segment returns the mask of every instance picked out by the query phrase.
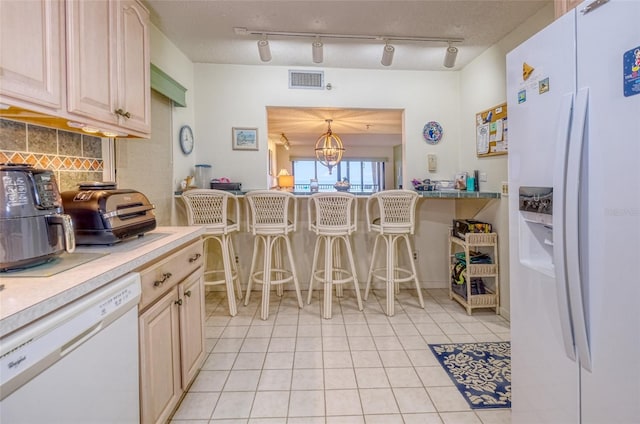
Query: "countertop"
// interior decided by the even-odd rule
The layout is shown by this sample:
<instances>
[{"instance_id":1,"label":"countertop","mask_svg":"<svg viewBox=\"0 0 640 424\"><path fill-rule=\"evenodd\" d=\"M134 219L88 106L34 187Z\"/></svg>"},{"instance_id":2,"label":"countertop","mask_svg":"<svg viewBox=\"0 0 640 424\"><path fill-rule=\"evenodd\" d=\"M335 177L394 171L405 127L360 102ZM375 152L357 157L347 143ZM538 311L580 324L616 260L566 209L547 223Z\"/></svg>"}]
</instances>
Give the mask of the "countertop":
<instances>
[{"instance_id":1,"label":"countertop","mask_svg":"<svg viewBox=\"0 0 640 424\"><path fill-rule=\"evenodd\" d=\"M474 192L462 190L451 190L429 191L420 191L416 190L420 197L436 199L454 199L458 198L471 199L477 198L490 199L497 199L501 198L501 193L495 192ZM312 193L308 191L294 191L290 192L297 197L310 197ZM369 197L374 193L368 192L350 192L359 197ZM229 191L230 193L241 197L251 190L243 190L241 191ZM182 192L176 191L173 196L180 198Z\"/></svg>"},{"instance_id":2,"label":"countertop","mask_svg":"<svg viewBox=\"0 0 640 424\"><path fill-rule=\"evenodd\" d=\"M102 255L90 261L48 277L17 277L0 275L0 284L5 286L0 292L0 338L17 329L75 300L189 242L198 238L204 231L203 227L177 227L159 227L141 237L124 241L112 246L78 246L75 253L94 253Z\"/></svg>"}]
</instances>

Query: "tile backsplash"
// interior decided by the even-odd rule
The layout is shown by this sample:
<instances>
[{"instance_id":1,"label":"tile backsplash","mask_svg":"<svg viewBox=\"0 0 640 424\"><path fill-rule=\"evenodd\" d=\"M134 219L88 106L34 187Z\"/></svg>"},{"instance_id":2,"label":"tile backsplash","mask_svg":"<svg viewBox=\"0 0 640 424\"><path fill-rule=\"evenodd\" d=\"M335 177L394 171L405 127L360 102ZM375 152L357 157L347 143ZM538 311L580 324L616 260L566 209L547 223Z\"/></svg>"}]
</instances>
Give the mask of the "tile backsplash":
<instances>
[{"instance_id":1,"label":"tile backsplash","mask_svg":"<svg viewBox=\"0 0 640 424\"><path fill-rule=\"evenodd\" d=\"M85 181L102 181L104 165L102 155L102 138L70 132L6 119L0 119L0 163L28 163L37 168L54 170L60 191L77 189L77 183Z\"/></svg>"}]
</instances>

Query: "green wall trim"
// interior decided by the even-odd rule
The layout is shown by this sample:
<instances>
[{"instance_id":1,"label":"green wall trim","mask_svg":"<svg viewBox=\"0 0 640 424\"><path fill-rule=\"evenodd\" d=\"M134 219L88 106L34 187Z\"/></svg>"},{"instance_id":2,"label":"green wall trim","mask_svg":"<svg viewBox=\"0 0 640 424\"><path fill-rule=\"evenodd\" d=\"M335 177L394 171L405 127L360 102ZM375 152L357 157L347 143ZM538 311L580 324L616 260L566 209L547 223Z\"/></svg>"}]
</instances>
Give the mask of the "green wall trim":
<instances>
[{"instance_id":1,"label":"green wall trim","mask_svg":"<svg viewBox=\"0 0 640 424\"><path fill-rule=\"evenodd\" d=\"M155 65L152 62L150 66L151 73L150 77L152 89L164 95L173 101L174 105L184 107L186 107L186 88L184 87Z\"/></svg>"}]
</instances>

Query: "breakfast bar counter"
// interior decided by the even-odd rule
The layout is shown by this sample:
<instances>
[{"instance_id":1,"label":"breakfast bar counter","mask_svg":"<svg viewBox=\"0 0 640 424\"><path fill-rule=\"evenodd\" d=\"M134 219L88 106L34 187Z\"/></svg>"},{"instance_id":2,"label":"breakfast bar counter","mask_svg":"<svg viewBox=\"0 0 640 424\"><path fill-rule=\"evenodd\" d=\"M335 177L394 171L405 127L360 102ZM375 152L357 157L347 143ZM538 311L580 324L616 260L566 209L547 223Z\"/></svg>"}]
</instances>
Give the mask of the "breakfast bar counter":
<instances>
[{"instance_id":1,"label":"breakfast bar counter","mask_svg":"<svg viewBox=\"0 0 640 424\"><path fill-rule=\"evenodd\" d=\"M78 255L93 258L61 272L47 271L53 264L46 264L26 270L0 274L0 338L50 313L128 273L140 268L146 264L200 237L204 230L200 227L174 226L176 227L159 227L141 237L129 239L111 246L78 246L74 253L63 255L52 262L62 262L74 259L74 255ZM46 270L38 274L38 268Z\"/></svg>"}]
</instances>

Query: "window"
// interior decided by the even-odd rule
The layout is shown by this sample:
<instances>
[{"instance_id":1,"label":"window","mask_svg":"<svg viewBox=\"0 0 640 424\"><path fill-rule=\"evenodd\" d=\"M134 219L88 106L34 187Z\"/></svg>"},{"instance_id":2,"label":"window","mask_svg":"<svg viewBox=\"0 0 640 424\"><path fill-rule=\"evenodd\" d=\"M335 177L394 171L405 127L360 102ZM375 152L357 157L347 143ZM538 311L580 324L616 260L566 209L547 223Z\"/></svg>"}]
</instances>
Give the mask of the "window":
<instances>
[{"instance_id":1,"label":"window","mask_svg":"<svg viewBox=\"0 0 640 424\"><path fill-rule=\"evenodd\" d=\"M310 180L314 178L318 180L319 187L319 191L334 191L333 185L337 182L347 178L351 185L350 192L376 192L384 189L385 169L383 160L343 160L333 169L330 175L326 167L314 160L292 160L292 170L296 180L295 191L309 191Z\"/></svg>"}]
</instances>

